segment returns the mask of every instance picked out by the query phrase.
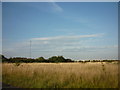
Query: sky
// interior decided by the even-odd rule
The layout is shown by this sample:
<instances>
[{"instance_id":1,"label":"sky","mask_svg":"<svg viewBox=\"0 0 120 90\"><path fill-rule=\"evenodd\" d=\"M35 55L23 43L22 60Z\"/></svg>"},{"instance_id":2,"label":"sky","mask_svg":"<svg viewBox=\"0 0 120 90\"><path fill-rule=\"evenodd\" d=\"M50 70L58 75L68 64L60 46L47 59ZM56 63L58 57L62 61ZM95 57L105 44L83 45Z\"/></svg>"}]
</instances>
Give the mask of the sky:
<instances>
[{"instance_id":1,"label":"sky","mask_svg":"<svg viewBox=\"0 0 120 90\"><path fill-rule=\"evenodd\" d=\"M31 58L35 58L43 56L44 58L48 58L52 56L64 56L65 58L69 58L75 60L81 60L86 59L84 60L97 59L118 59L118 3L116 2L3 2L2 5L2 37L3 43L2 54L6 56L7 57L30 57L30 50L31 50ZM31 49L30 49L30 45L31 45ZM31 40L31 44L30 43Z\"/></svg>"},{"instance_id":2,"label":"sky","mask_svg":"<svg viewBox=\"0 0 120 90\"><path fill-rule=\"evenodd\" d=\"M0 54L2 54L2 3L0 1Z\"/></svg>"}]
</instances>

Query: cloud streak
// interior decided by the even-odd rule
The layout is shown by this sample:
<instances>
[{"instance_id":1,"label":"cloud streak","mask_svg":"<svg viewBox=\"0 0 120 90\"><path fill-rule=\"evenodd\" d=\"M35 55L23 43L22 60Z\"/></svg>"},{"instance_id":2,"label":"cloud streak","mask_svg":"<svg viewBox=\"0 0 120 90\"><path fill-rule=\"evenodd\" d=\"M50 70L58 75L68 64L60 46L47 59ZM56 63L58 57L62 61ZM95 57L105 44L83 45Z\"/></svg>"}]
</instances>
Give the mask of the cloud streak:
<instances>
[{"instance_id":1,"label":"cloud streak","mask_svg":"<svg viewBox=\"0 0 120 90\"><path fill-rule=\"evenodd\" d=\"M33 40L39 40L43 41L48 40L54 40L67 39L76 39L85 38L96 37L100 37L104 35L105 34L92 34L90 35L81 35L67 36L61 36L49 37L35 38L30 39Z\"/></svg>"},{"instance_id":2,"label":"cloud streak","mask_svg":"<svg viewBox=\"0 0 120 90\"><path fill-rule=\"evenodd\" d=\"M63 8L58 5L57 3L53 2L51 2L52 6L52 9L55 11L59 12L63 12Z\"/></svg>"}]
</instances>

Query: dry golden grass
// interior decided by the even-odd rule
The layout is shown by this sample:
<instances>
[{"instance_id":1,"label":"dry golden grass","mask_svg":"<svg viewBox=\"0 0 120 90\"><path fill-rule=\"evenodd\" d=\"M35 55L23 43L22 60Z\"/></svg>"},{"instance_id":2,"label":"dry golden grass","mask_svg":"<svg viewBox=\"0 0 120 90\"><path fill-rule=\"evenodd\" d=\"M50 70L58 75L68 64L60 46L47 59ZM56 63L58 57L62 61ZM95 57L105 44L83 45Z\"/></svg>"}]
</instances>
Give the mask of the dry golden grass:
<instances>
[{"instance_id":1,"label":"dry golden grass","mask_svg":"<svg viewBox=\"0 0 120 90\"><path fill-rule=\"evenodd\" d=\"M2 82L2 63L0 63L0 82Z\"/></svg>"},{"instance_id":2,"label":"dry golden grass","mask_svg":"<svg viewBox=\"0 0 120 90\"><path fill-rule=\"evenodd\" d=\"M94 63L88 62L90 63L26 63L28 64L24 63L20 64L20 66L15 66L15 64L9 63L5 63L2 65L3 71L2 73L3 77L3 82L17 87L28 88L117 88L118 86L118 64L108 63Z\"/></svg>"}]
</instances>

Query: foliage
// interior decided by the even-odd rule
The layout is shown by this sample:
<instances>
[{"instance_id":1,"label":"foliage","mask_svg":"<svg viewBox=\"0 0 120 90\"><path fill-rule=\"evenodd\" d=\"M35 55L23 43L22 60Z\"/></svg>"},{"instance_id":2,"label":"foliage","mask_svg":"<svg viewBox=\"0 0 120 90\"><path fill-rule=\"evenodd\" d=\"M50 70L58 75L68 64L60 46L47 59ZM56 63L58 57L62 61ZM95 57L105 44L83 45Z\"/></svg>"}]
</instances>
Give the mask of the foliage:
<instances>
[{"instance_id":1,"label":"foliage","mask_svg":"<svg viewBox=\"0 0 120 90\"><path fill-rule=\"evenodd\" d=\"M53 63L66 62L76 62L76 61L70 59L66 59L62 56L53 56L47 59L44 59L44 57L39 57L35 59L31 58L19 57L13 57L7 58L3 55L1 55L3 64L4 62L11 63L43 63L41 62L48 63ZM120 60L83 60L85 61L81 60L83 61L80 60L78 61L77 62L85 63L90 62L109 62L109 63L113 62L117 62Z\"/></svg>"},{"instance_id":2,"label":"foliage","mask_svg":"<svg viewBox=\"0 0 120 90\"><path fill-rule=\"evenodd\" d=\"M20 66L20 64L21 63L17 62L13 65L18 66Z\"/></svg>"},{"instance_id":3,"label":"foliage","mask_svg":"<svg viewBox=\"0 0 120 90\"><path fill-rule=\"evenodd\" d=\"M56 62L54 63L61 62L65 62L65 58L62 56L54 56L48 59L50 63L51 62Z\"/></svg>"},{"instance_id":4,"label":"foliage","mask_svg":"<svg viewBox=\"0 0 120 90\"><path fill-rule=\"evenodd\" d=\"M8 62L8 60L4 55L0 55L0 57L2 60L2 62Z\"/></svg>"},{"instance_id":5,"label":"foliage","mask_svg":"<svg viewBox=\"0 0 120 90\"><path fill-rule=\"evenodd\" d=\"M27 63L40 62L50 63L53 62L51 63L65 62L74 62L70 59L66 59L62 56L55 56L51 57L48 59L44 59L44 57L39 57L35 59L28 58L20 57L13 57L12 59L12 57L8 59L3 56L2 57L2 62L15 63L24 63L22 62Z\"/></svg>"}]
</instances>

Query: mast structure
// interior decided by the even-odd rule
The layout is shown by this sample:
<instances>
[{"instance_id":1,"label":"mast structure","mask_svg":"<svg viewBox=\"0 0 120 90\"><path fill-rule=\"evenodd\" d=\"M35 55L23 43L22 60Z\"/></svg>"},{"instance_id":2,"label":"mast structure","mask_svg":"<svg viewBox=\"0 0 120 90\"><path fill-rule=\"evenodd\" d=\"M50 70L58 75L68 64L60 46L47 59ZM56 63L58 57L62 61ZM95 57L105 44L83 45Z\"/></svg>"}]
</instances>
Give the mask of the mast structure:
<instances>
[{"instance_id":1,"label":"mast structure","mask_svg":"<svg viewBox=\"0 0 120 90\"><path fill-rule=\"evenodd\" d=\"M30 41L30 59L31 57L31 39Z\"/></svg>"}]
</instances>

